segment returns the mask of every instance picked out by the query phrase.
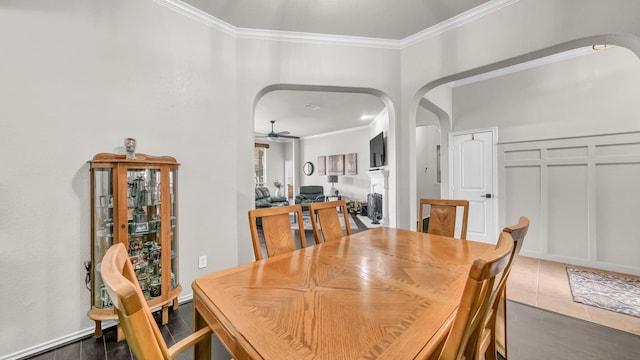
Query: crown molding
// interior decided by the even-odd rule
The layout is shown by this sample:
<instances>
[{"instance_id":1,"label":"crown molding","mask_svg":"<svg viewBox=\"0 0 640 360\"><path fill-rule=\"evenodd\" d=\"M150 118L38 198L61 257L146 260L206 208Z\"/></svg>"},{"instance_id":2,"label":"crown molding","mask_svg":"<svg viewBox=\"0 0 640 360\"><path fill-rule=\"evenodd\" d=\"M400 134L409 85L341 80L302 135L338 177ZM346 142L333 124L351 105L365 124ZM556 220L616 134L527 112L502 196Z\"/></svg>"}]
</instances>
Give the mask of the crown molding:
<instances>
[{"instance_id":1,"label":"crown molding","mask_svg":"<svg viewBox=\"0 0 640 360\"><path fill-rule=\"evenodd\" d=\"M237 38L248 39L282 41L311 44L355 46L372 48L401 49L400 44L397 40L380 39L374 38L334 35L308 33L298 32L237 28L236 35Z\"/></svg>"},{"instance_id":2,"label":"crown molding","mask_svg":"<svg viewBox=\"0 0 640 360\"><path fill-rule=\"evenodd\" d=\"M155 2L191 19L221 31L228 35L243 39L269 40L274 41L282 41L313 44L354 46L378 48L400 49L400 42L396 40L381 39L361 37L294 32L267 30L244 28L238 28L215 17L180 0L152 0Z\"/></svg>"},{"instance_id":3,"label":"crown molding","mask_svg":"<svg viewBox=\"0 0 640 360\"><path fill-rule=\"evenodd\" d=\"M413 45L427 38L435 36L478 19L520 1L521 0L492 0L429 28L400 40L347 36L284 31L278 31L242 28L238 28L219 19L180 0L153 0L153 1L189 18L221 31L236 38L296 42L301 43L366 47L374 48L401 49Z\"/></svg>"},{"instance_id":4,"label":"crown molding","mask_svg":"<svg viewBox=\"0 0 640 360\"><path fill-rule=\"evenodd\" d=\"M420 42L427 38L433 37L479 19L483 17L520 1L521 0L491 0L476 7L458 15L448 19L431 27L409 36L400 41L400 48L405 48Z\"/></svg>"},{"instance_id":5,"label":"crown molding","mask_svg":"<svg viewBox=\"0 0 640 360\"><path fill-rule=\"evenodd\" d=\"M228 35L236 36L237 30L235 27L188 4L178 0L152 0L155 2L173 11L205 25L216 29Z\"/></svg>"},{"instance_id":6,"label":"crown molding","mask_svg":"<svg viewBox=\"0 0 640 360\"><path fill-rule=\"evenodd\" d=\"M180 0L152 0L169 9L203 24L236 38L277 41L283 41L300 43L330 45L337 45L392 49L402 49L413 45L425 39L438 35L476 20L492 13L519 2L521 0L492 0L429 28L401 40L383 39L310 33L239 28L225 22ZM467 85L472 83L497 77L578 56L584 55L592 52L590 48L581 48L512 66L456 81L451 83L452 87Z\"/></svg>"},{"instance_id":7,"label":"crown molding","mask_svg":"<svg viewBox=\"0 0 640 360\"><path fill-rule=\"evenodd\" d=\"M507 67L458 80L452 82L450 87L455 87L467 85L478 82L510 74L545 65L593 53L594 51L590 46L575 49L537 59L530 61Z\"/></svg>"}]
</instances>

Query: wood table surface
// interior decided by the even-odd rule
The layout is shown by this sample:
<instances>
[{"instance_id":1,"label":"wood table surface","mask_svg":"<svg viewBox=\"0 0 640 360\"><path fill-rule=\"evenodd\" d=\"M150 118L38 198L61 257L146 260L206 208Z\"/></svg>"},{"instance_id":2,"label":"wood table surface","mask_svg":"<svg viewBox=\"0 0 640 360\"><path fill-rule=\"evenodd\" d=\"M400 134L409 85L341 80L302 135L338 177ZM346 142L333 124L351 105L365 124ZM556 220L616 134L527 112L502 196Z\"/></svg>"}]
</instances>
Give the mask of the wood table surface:
<instances>
[{"instance_id":1,"label":"wood table surface","mask_svg":"<svg viewBox=\"0 0 640 360\"><path fill-rule=\"evenodd\" d=\"M446 329L455 314L471 264L475 258L494 247L493 245L393 228L378 227L333 241L202 276L192 283L196 328L210 326L236 359L413 359L427 356L434 342L434 335ZM205 342L195 348L195 358L211 360L210 343Z\"/></svg>"}]
</instances>

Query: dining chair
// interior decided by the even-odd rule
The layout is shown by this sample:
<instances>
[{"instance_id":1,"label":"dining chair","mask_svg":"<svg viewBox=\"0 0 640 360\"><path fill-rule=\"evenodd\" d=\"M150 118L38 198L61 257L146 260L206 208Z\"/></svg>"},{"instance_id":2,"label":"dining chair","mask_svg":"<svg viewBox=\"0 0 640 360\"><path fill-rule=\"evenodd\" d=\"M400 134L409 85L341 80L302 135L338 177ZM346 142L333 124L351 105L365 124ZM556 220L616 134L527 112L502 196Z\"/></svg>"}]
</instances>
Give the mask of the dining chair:
<instances>
[{"instance_id":1,"label":"dining chair","mask_svg":"<svg viewBox=\"0 0 640 360\"><path fill-rule=\"evenodd\" d=\"M260 260L264 259L258 229L257 219L261 219L261 225L266 252L268 257L296 250L295 237L291 224L291 214L296 218L299 229L300 247L306 247L306 243L303 219L301 205L293 205L267 208L253 209L248 211L248 215L255 259Z\"/></svg>"},{"instance_id":2,"label":"dining chair","mask_svg":"<svg viewBox=\"0 0 640 360\"><path fill-rule=\"evenodd\" d=\"M101 262L101 272L105 287L110 297L118 317L119 325L123 331L130 349L138 359L172 359L188 348L212 335L211 329L207 327L201 329L184 338L168 348L163 338L159 328L148 306L138 282L127 252L123 243L116 243L107 250Z\"/></svg>"},{"instance_id":3,"label":"dining chair","mask_svg":"<svg viewBox=\"0 0 640 360\"><path fill-rule=\"evenodd\" d=\"M456 218L457 208L461 206L463 213L460 239L466 239L467 228L469 208L469 202L466 200L456 200L430 199L422 198L419 202L419 209L418 232L423 232L423 209L425 205L430 205L430 212L427 232L431 234L454 237L456 225Z\"/></svg>"},{"instance_id":4,"label":"dining chair","mask_svg":"<svg viewBox=\"0 0 640 360\"><path fill-rule=\"evenodd\" d=\"M502 232L499 237L498 243L496 248L482 255L474 261L469 271L459 306L450 329L443 343L438 357L431 357L441 360L449 360L474 359L482 327L486 312L490 310L491 300L498 294L498 288L494 286L497 277L501 275L512 257L514 245L511 235L507 232Z\"/></svg>"},{"instance_id":5,"label":"dining chair","mask_svg":"<svg viewBox=\"0 0 640 360\"><path fill-rule=\"evenodd\" d=\"M511 234L514 245L513 254L503 273L497 285L498 294L492 301L492 305L490 310L486 316L483 325L484 329L479 342L476 354L476 360L482 360L482 355L487 360L497 360L496 351L499 351L504 358L508 359L507 348L506 295L506 284L508 280L514 259L519 253L529 228L530 222L527 217L521 216L517 224L505 227L502 231Z\"/></svg>"},{"instance_id":6,"label":"dining chair","mask_svg":"<svg viewBox=\"0 0 640 360\"><path fill-rule=\"evenodd\" d=\"M339 239L346 235L351 235L351 232L346 204L346 200L339 200L337 201L310 203L309 206L309 213L316 244L320 244L322 238L324 242ZM343 231L342 225L340 222L338 209L339 209L344 220L345 233Z\"/></svg>"}]
</instances>

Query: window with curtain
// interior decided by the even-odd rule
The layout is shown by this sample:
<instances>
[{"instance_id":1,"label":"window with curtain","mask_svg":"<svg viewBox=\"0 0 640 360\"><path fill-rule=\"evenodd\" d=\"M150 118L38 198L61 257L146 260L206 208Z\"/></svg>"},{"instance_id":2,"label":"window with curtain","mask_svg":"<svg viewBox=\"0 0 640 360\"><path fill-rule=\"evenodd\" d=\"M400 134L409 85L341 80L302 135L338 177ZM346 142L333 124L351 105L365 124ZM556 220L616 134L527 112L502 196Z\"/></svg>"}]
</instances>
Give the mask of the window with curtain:
<instances>
[{"instance_id":1,"label":"window with curtain","mask_svg":"<svg viewBox=\"0 0 640 360\"><path fill-rule=\"evenodd\" d=\"M265 186L266 174L266 151L270 146L266 144L255 143L254 150L254 159L255 181L255 186Z\"/></svg>"}]
</instances>

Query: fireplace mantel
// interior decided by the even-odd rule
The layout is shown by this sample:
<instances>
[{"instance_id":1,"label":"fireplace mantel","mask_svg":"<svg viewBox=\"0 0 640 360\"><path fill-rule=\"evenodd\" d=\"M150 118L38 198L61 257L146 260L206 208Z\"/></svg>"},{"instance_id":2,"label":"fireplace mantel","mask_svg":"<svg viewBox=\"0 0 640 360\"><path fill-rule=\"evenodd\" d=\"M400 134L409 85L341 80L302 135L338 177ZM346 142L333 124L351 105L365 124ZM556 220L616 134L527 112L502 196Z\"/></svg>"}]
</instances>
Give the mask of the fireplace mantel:
<instances>
[{"instance_id":1,"label":"fireplace mantel","mask_svg":"<svg viewBox=\"0 0 640 360\"><path fill-rule=\"evenodd\" d=\"M379 220L382 225L387 226L389 225L388 214L388 203L389 199L388 190L388 186L389 170L371 170L367 172L370 179L370 193L375 193L382 194L382 219Z\"/></svg>"}]
</instances>

